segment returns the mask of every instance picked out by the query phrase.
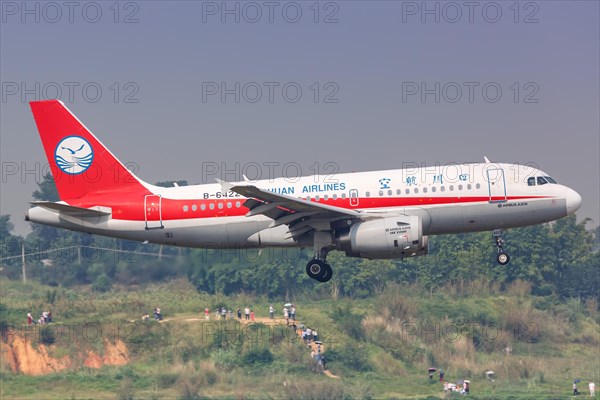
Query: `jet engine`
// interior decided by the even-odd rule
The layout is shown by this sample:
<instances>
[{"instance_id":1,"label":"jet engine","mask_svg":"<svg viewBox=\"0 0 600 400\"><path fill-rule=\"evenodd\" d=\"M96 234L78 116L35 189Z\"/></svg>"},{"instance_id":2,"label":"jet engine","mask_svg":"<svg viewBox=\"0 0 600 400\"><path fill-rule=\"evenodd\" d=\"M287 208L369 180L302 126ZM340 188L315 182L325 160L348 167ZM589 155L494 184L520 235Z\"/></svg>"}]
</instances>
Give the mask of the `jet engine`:
<instances>
[{"instance_id":1,"label":"jet engine","mask_svg":"<svg viewBox=\"0 0 600 400\"><path fill-rule=\"evenodd\" d=\"M343 251L350 257L360 257L372 259L388 259L410 257L428 254L428 237L422 235L422 219L418 216L398 216L373 219L360 222L336 232L336 243L337 249Z\"/></svg>"}]
</instances>

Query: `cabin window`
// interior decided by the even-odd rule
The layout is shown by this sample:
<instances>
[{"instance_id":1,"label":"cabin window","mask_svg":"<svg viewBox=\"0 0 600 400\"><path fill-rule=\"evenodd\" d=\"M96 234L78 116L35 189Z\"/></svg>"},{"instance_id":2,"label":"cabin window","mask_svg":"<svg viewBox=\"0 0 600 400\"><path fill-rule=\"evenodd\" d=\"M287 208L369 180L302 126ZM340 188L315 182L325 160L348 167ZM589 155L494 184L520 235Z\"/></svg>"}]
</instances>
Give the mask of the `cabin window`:
<instances>
[{"instance_id":1,"label":"cabin window","mask_svg":"<svg viewBox=\"0 0 600 400\"><path fill-rule=\"evenodd\" d=\"M201 204L200 209L201 207L202 212L203 211L206 209L206 205L205 204Z\"/></svg>"},{"instance_id":2,"label":"cabin window","mask_svg":"<svg viewBox=\"0 0 600 400\"><path fill-rule=\"evenodd\" d=\"M240 208L241 206L241 204L238 200L236 203L236 208Z\"/></svg>"},{"instance_id":3,"label":"cabin window","mask_svg":"<svg viewBox=\"0 0 600 400\"><path fill-rule=\"evenodd\" d=\"M436 187L435 186L431 188L432 193L433 192L436 192Z\"/></svg>"},{"instance_id":4,"label":"cabin window","mask_svg":"<svg viewBox=\"0 0 600 400\"><path fill-rule=\"evenodd\" d=\"M452 185L450 185L449 188L450 191L454 191L454 186Z\"/></svg>"},{"instance_id":5,"label":"cabin window","mask_svg":"<svg viewBox=\"0 0 600 400\"><path fill-rule=\"evenodd\" d=\"M440 191L444 192L445 190L445 186L441 186L440 189Z\"/></svg>"},{"instance_id":6,"label":"cabin window","mask_svg":"<svg viewBox=\"0 0 600 400\"><path fill-rule=\"evenodd\" d=\"M328 195L324 195L324 199L326 202L329 198L329 196Z\"/></svg>"},{"instance_id":7,"label":"cabin window","mask_svg":"<svg viewBox=\"0 0 600 400\"><path fill-rule=\"evenodd\" d=\"M548 183L548 181L543 177L537 177L537 184L539 185L543 185Z\"/></svg>"},{"instance_id":8,"label":"cabin window","mask_svg":"<svg viewBox=\"0 0 600 400\"><path fill-rule=\"evenodd\" d=\"M365 194L366 197L370 197L370 193L368 190Z\"/></svg>"},{"instance_id":9,"label":"cabin window","mask_svg":"<svg viewBox=\"0 0 600 400\"><path fill-rule=\"evenodd\" d=\"M189 207L187 206L189 205L184 205L183 207L183 211L186 212L188 212Z\"/></svg>"},{"instance_id":10,"label":"cabin window","mask_svg":"<svg viewBox=\"0 0 600 400\"><path fill-rule=\"evenodd\" d=\"M214 210L215 206L214 203L211 203L209 206L210 209L213 210Z\"/></svg>"},{"instance_id":11,"label":"cabin window","mask_svg":"<svg viewBox=\"0 0 600 400\"><path fill-rule=\"evenodd\" d=\"M557 184L557 181L550 177L546 176L544 177L549 183L553 184Z\"/></svg>"},{"instance_id":12,"label":"cabin window","mask_svg":"<svg viewBox=\"0 0 600 400\"><path fill-rule=\"evenodd\" d=\"M221 203L218 203L218 207L219 209L223 209L224 205L223 207L223 203L219 202Z\"/></svg>"},{"instance_id":13,"label":"cabin window","mask_svg":"<svg viewBox=\"0 0 600 400\"><path fill-rule=\"evenodd\" d=\"M397 189L396 193L397 195L401 195L401 189Z\"/></svg>"},{"instance_id":14,"label":"cabin window","mask_svg":"<svg viewBox=\"0 0 600 400\"><path fill-rule=\"evenodd\" d=\"M414 193L419 193L419 192L418 188L415 188L414 191Z\"/></svg>"},{"instance_id":15,"label":"cabin window","mask_svg":"<svg viewBox=\"0 0 600 400\"><path fill-rule=\"evenodd\" d=\"M472 185L470 184L468 184L467 187L468 190L471 190L472 189Z\"/></svg>"},{"instance_id":16,"label":"cabin window","mask_svg":"<svg viewBox=\"0 0 600 400\"><path fill-rule=\"evenodd\" d=\"M335 200L337 199L337 194L333 194L332 199Z\"/></svg>"},{"instance_id":17,"label":"cabin window","mask_svg":"<svg viewBox=\"0 0 600 400\"><path fill-rule=\"evenodd\" d=\"M423 189L423 193L427 193L428 189L427 191L427 187L424 187Z\"/></svg>"},{"instance_id":18,"label":"cabin window","mask_svg":"<svg viewBox=\"0 0 600 400\"><path fill-rule=\"evenodd\" d=\"M532 177L528 178L527 182L528 186L535 186L536 184L536 179L535 177Z\"/></svg>"},{"instance_id":19,"label":"cabin window","mask_svg":"<svg viewBox=\"0 0 600 400\"><path fill-rule=\"evenodd\" d=\"M478 182L476 185L476 189L480 189L481 186Z\"/></svg>"},{"instance_id":20,"label":"cabin window","mask_svg":"<svg viewBox=\"0 0 600 400\"><path fill-rule=\"evenodd\" d=\"M227 208L230 209L232 208L232 203L231 202L227 202Z\"/></svg>"},{"instance_id":21,"label":"cabin window","mask_svg":"<svg viewBox=\"0 0 600 400\"><path fill-rule=\"evenodd\" d=\"M391 189L389 190L388 191L388 196L392 196L393 192Z\"/></svg>"},{"instance_id":22,"label":"cabin window","mask_svg":"<svg viewBox=\"0 0 600 400\"><path fill-rule=\"evenodd\" d=\"M458 190L463 190L463 186L462 185L458 185Z\"/></svg>"},{"instance_id":23,"label":"cabin window","mask_svg":"<svg viewBox=\"0 0 600 400\"><path fill-rule=\"evenodd\" d=\"M197 211L197 205L195 204L193 205L192 206L192 211Z\"/></svg>"},{"instance_id":24,"label":"cabin window","mask_svg":"<svg viewBox=\"0 0 600 400\"><path fill-rule=\"evenodd\" d=\"M346 198L346 194L344 193L343 192L341 196L343 200L344 199Z\"/></svg>"},{"instance_id":25,"label":"cabin window","mask_svg":"<svg viewBox=\"0 0 600 400\"><path fill-rule=\"evenodd\" d=\"M406 188L408 189L405 189L405 194L408 194L406 195L410 194L410 189Z\"/></svg>"}]
</instances>

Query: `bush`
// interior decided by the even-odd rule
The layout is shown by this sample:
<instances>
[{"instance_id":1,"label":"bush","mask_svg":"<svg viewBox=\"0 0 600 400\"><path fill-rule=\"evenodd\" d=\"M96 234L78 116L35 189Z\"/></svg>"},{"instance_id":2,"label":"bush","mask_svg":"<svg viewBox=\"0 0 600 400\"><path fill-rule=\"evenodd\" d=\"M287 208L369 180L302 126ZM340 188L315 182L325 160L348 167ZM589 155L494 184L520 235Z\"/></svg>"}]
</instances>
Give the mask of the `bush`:
<instances>
[{"instance_id":1,"label":"bush","mask_svg":"<svg viewBox=\"0 0 600 400\"><path fill-rule=\"evenodd\" d=\"M256 349L256 348L250 350L243 355L242 359L245 364L263 365L272 363L274 358L272 352L268 348L264 348Z\"/></svg>"},{"instance_id":2,"label":"bush","mask_svg":"<svg viewBox=\"0 0 600 400\"><path fill-rule=\"evenodd\" d=\"M111 290L112 288L112 282L110 278L105 274L100 274L94 281L92 285L92 290L96 292L107 292Z\"/></svg>"},{"instance_id":3,"label":"bush","mask_svg":"<svg viewBox=\"0 0 600 400\"><path fill-rule=\"evenodd\" d=\"M365 340L365 334L362 325L362 316L358 314L354 314L351 310L348 302L343 308L338 305L330 316L336 324L338 324L340 331L345 333L356 340Z\"/></svg>"},{"instance_id":4,"label":"bush","mask_svg":"<svg viewBox=\"0 0 600 400\"><path fill-rule=\"evenodd\" d=\"M366 346L359 346L351 344L348 344L342 347L328 350L325 354L327 363L333 364L337 364L342 367L350 368L356 371L370 371L372 368L368 360L368 358Z\"/></svg>"}]
</instances>

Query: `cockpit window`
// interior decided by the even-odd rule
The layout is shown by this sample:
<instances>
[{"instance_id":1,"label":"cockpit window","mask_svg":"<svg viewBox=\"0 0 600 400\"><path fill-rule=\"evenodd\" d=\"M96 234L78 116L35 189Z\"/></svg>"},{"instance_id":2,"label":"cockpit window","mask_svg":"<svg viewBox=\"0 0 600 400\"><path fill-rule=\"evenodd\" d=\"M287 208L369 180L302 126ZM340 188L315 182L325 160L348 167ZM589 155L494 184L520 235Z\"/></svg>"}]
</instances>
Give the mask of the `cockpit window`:
<instances>
[{"instance_id":1,"label":"cockpit window","mask_svg":"<svg viewBox=\"0 0 600 400\"><path fill-rule=\"evenodd\" d=\"M557 182L552 178L548 176L543 177L550 183L553 184L557 184Z\"/></svg>"},{"instance_id":2,"label":"cockpit window","mask_svg":"<svg viewBox=\"0 0 600 400\"><path fill-rule=\"evenodd\" d=\"M548 181L543 177L537 177L537 184L539 185L543 185L548 183Z\"/></svg>"},{"instance_id":3,"label":"cockpit window","mask_svg":"<svg viewBox=\"0 0 600 400\"><path fill-rule=\"evenodd\" d=\"M535 186L536 182L536 178L535 177L532 177L528 178L527 182L528 186Z\"/></svg>"}]
</instances>

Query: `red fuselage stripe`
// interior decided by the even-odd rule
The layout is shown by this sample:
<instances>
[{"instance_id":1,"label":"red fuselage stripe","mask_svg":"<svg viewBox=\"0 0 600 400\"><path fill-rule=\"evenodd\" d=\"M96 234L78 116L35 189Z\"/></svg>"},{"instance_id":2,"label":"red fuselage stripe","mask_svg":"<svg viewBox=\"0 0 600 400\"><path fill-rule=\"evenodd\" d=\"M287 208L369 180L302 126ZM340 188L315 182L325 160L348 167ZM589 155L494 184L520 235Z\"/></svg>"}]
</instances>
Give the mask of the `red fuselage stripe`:
<instances>
[{"instance_id":1,"label":"red fuselage stripe","mask_svg":"<svg viewBox=\"0 0 600 400\"><path fill-rule=\"evenodd\" d=\"M244 215L250 210L242 205L248 199L240 197L209 200L189 199L173 199L161 198L160 212L157 204L147 204L147 210L144 209L144 198L127 198L126 201L111 205L109 201L99 203L96 195L94 199L73 201L68 203L75 206L87 208L100 205L111 207L114 219L135 221L154 220L175 220L240 216ZM346 209L362 209L435 206L440 205L456 205L490 201L490 196L457 196L453 197L366 197L358 198L358 205L352 206L349 198L321 199L317 202ZM505 200L532 200L546 198L548 196L508 196ZM504 201L505 197L493 197L491 201ZM355 203L357 199L352 199Z\"/></svg>"}]
</instances>

